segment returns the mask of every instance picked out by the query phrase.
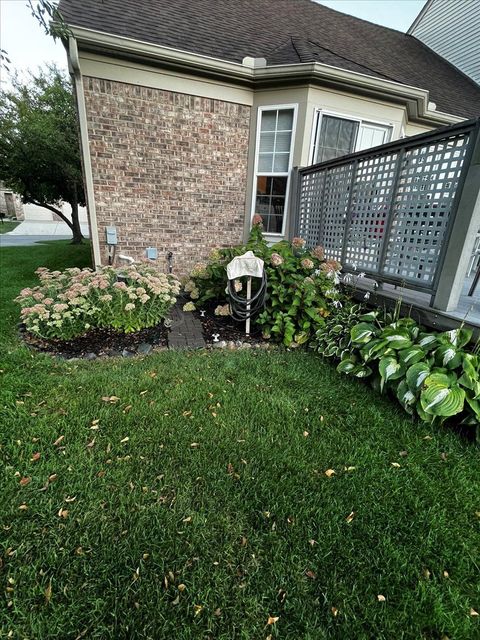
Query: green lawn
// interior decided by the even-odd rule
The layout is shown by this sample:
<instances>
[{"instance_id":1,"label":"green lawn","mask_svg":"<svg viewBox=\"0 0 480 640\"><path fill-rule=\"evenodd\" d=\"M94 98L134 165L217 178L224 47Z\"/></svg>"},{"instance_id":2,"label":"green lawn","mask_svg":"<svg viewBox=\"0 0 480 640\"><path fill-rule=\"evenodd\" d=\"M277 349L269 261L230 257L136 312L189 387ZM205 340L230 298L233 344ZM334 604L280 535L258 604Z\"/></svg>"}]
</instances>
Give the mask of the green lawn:
<instances>
[{"instance_id":1,"label":"green lawn","mask_svg":"<svg viewBox=\"0 0 480 640\"><path fill-rule=\"evenodd\" d=\"M34 267L88 264L88 248L58 243L34 247L2 249L2 364L0 436L1 483L0 490L0 571L4 601L0 610L0 637L39 639L267 639L317 640L328 639L471 639L480 637L479 619L470 610L480 611L479 554L480 503L478 449L447 430L435 430L411 421L396 406L307 352L230 352L162 353L141 359L65 363L32 353L18 343L15 327L18 310L10 301L22 287L32 284Z\"/></svg>"},{"instance_id":2,"label":"green lawn","mask_svg":"<svg viewBox=\"0 0 480 640\"><path fill-rule=\"evenodd\" d=\"M18 221L5 220L1 221L0 219L0 234L8 233L17 227L19 223Z\"/></svg>"}]
</instances>

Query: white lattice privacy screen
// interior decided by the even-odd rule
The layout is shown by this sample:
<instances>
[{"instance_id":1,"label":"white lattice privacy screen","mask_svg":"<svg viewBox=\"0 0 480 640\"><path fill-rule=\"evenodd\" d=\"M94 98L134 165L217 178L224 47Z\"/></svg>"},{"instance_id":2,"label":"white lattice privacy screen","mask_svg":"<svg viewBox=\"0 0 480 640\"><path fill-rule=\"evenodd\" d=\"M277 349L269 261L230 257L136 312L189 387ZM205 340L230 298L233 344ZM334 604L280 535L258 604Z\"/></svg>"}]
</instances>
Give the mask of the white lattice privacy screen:
<instances>
[{"instance_id":1,"label":"white lattice privacy screen","mask_svg":"<svg viewBox=\"0 0 480 640\"><path fill-rule=\"evenodd\" d=\"M356 269L388 281L408 283L416 288L432 291L456 208L470 146L472 126L462 128L458 126L400 141L303 169L299 171L297 208L295 214L295 234L305 238L308 247L323 245L327 257L340 260L347 270Z\"/></svg>"}]
</instances>

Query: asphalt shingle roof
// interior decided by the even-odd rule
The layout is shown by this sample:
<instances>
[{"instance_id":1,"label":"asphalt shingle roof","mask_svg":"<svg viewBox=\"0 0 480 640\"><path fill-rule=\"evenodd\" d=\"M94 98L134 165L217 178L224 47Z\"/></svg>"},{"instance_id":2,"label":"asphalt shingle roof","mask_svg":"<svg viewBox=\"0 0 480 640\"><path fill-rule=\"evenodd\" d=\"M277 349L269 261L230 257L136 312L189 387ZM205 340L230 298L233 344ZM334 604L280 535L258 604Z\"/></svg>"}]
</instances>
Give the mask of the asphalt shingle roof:
<instances>
[{"instance_id":1,"label":"asphalt shingle roof","mask_svg":"<svg viewBox=\"0 0 480 640\"><path fill-rule=\"evenodd\" d=\"M467 118L480 116L480 87L412 36L344 14L308 0L61 0L60 8L66 22L73 25L235 62L241 62L245 56L264 57L269 65L309 62L319 62L429 90L430 100L436 103L438 110Z\"/></svg>"}]
</instances>

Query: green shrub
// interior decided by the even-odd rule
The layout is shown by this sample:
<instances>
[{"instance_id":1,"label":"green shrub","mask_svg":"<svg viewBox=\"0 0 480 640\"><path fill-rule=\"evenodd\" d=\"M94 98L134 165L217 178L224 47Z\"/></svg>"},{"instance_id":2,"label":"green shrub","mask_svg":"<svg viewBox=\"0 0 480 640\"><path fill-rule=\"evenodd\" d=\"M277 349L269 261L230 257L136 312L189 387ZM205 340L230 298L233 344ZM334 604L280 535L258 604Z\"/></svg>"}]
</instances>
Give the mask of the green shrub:
<instances>
[{"instance_id":1,"label":"green shrub","mask_svg":"<svg viewBox=\"0 0 480 640\"><path fill-rule=\"evenodd\" d=\"M329 326L327 331L318 331L313 347L325 356L340 358L337 370L348 375L370 379L380 392L388 390L393 394L408 413L418 415L422 421L432 424L440 424L453 416L458 416L462 424L475 425L480 424L480 359L475 350L468 351L472 336L472 331L463 327L445 332L426 332L411 318L399 318L397 314L384 314L377 310L362 314L359 305L353 305L344 320L337 314L334 326Z\"/></svg>"},{"instance_id":2,"label":"green shrub","mask_svg":"<svg viewBox=\"0 0 480 640\"><path fill-rule=\"evenodd\" d=\"M264 260L268 283L268 292L265 309L254 321L261 326L264 336L284 343L287 347L306 343L315 333L339 302L341 296L338 289L340 264L333 260L325 261L322 248L318 247L311 251L306 250L302 239L294 238L291 243L280 242L270 247L263 238L261 222L257 221L253 226L249 240L246 245L224 249L215 250L207 264L196 265L184 287L197 309L209 301L216 301L218 315L228 312L228 306L226 265L236 256L252 250L256 256ZM192 310L192 305L187 303L185 310Z\"/></svg>"},{"instance_id":3,"label":"green shrub","mask_svg":"<svg viewBox=\"0 0 480 640\"><path fill-rule=\"evenodd\" d=\"M21 317L28 331L43 338L56 339L69 339L81 335L95 327L112 328L121 332L129 333L158 324L166 315L169 309L175 302L180 289L180 282L174 277L160 272L150 265L139 264L117 269L112 267L105 267L98 270L72 268L61 272L40 268L36 271L40 280L39 286L22 290L16 300L21 306Z\"/></svg>"}]
</instances>

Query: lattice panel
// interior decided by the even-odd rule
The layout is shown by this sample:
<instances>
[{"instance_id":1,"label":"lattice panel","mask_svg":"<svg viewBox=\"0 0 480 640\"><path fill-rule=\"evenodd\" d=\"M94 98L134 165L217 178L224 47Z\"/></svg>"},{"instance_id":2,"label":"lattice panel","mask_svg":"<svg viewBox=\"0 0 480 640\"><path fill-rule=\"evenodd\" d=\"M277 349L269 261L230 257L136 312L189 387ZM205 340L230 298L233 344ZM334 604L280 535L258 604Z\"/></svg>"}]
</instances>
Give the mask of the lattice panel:
<instances>
[{"instance_id":1,"label":"lattice panel","mask_svg":"<svg viewBox=\"0 0 480 640\"><path fill-rule=\"evenodd\" d=\"M325 181L325 172L317 173L301 176L299 216L296 234L306 240L306 246L312 248L320 244L321 231L322 203L323 189Z\"/></svg>"},{"instance_id":2,"label":"lattice panel","mask_svg":"<svg viewBox=\"0 0 480 640\"><path fill-rule=\"evenodd\" d=\"M398 158L398 152L384 156L379 156L359 161L357 166L350 210L345 259L345 266L372 273L378 273L381 253L387 227L387 220L392 199Z\"/></svg>"},{"instance_id":3,"label":"lattice panel","mask_svg":"<svg viewBox=\"0 0 480 640\"><path fill-rule=\"evenodd\" d=\"M441 248L444 240L468 145L468 133L421 146L405 152L403 159L394 206L393 218L383 273L427 287L432 286L437 267Z\"/></svg>"},{"instance_id":4,"label":"lattice panel","mask_svg":"<svg viewBox=\"0 0 480 640\"><path fill-rule=\"evenodd\" d=\"M352 179L352 174L354 165L352 163L331 168L326 170L324 191L322 203L322 217L321 232L319 240L319 244L323 246L325 250L325 257L341 261L348 204Z\"/></svg>"}]
</instances>

